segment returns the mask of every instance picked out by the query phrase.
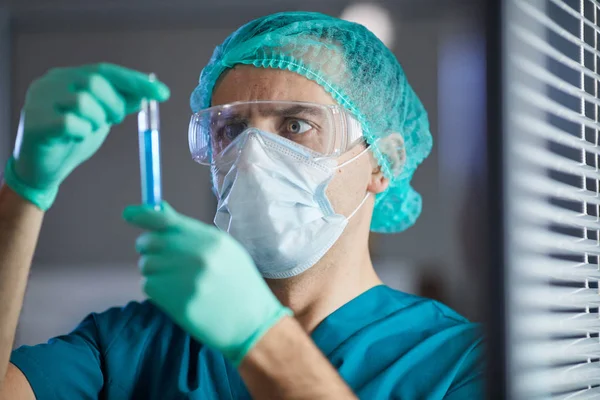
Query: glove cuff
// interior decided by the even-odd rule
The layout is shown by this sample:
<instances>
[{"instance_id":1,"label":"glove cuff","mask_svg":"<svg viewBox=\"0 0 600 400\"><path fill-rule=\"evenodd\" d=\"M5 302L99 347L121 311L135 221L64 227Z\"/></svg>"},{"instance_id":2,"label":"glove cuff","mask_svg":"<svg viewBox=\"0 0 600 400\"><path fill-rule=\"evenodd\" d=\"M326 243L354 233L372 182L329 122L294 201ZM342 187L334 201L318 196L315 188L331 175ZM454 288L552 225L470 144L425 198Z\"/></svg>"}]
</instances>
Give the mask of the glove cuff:
<instances>
[{"instance_id":1,"label":"glove cuff","mask_svg":"<svg viewBox=\"0 0 600 400\"><path fill-rule=\"evenodd\" d=\"M58 192L58 188L50 189L39 189L33 188L23 183L17 175L14 166L15 158L11 156L6 165L4 176L5 183L16 193L39 208L43 211L47 211L54 202Z\"/></svg>"},{"instance_id":2,"label":"glove cuff","mask_svg":"<svg viewBox=\"0 0 600 400\"><path fill-rule=\"evenodd\" d=\"M235 367L237 368L250 350L254 347L263 336L279 321L286 316L292 316L293 314L292 310L286 307L281 306L277 310L249 339L242 345L236 355L230 358Z\"/></svg>"}]
</instances>

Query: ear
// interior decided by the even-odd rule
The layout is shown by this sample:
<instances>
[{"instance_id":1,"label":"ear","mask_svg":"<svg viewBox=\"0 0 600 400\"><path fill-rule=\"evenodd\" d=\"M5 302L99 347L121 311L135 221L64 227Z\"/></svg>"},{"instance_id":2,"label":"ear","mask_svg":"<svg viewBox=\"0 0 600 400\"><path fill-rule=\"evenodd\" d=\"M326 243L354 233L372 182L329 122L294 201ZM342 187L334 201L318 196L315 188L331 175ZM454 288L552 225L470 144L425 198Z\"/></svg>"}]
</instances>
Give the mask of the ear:
<instances>
[{"instance_id":1,"label":"ear","mask_svg":"<svg viewBox=\"0 0 600 400\"><path fill-rule=\"evenodd\" d=\"M390 168L395 177L398 175L402 169L406 160L406 155L403 137L398 133L392 133L387 136L382 138L377 141L377 145L380 151L387 155L387 157L391 162ZM371 154L371 162L373 169L368 189L371 192L375 194L381 193L387 189L389 185L389 179L385 177L380 167L374 157Z\"/></svg>"},{"instance_id":2,"label":"ear","mask_svg":"<svg viewBox=\"0 0 600 400\"><path fill-rule=\"evenodd\" d=\"M389 184L389 179L385 177L380 167L377 163L375 159L371 156L372 165L373 167L369 183L367 187L368 191L374 194L378 194L384 192L388 188Z\"/></svg>"}]
</instances>

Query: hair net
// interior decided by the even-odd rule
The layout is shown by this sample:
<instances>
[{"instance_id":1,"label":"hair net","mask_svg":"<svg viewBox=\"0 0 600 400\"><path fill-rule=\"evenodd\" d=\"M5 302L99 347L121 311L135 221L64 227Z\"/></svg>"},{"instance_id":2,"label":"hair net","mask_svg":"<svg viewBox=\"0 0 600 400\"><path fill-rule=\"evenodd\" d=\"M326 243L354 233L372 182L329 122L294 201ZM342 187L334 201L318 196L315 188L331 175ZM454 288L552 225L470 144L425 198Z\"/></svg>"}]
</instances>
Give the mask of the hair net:
<instances>
[{"instance_id":1,"label":"hair net","mask_svg":"<svg viewBox=\"0 0 600 400\"><path fill-rule=\"evenodd\" d=\"M416 168L431 151L432 140L426 111L409 84L402 68L393 54L379 39L364 26L314 12L285 12L271 15L254 20L241 27L216 48L208 64L202 71L199 84L190 97L193 113L210 106L212 94L216 82L223 72L237 64L245 64L257 67L290 70L316 82L328 92L338 104L346 109L361 123L365 138L384 173L390 180L389 188L376 196L371 230L378 232L399 232L411 226L420 214L422 206L421 197L409 184Z\"/></svg>"}]
</instances>

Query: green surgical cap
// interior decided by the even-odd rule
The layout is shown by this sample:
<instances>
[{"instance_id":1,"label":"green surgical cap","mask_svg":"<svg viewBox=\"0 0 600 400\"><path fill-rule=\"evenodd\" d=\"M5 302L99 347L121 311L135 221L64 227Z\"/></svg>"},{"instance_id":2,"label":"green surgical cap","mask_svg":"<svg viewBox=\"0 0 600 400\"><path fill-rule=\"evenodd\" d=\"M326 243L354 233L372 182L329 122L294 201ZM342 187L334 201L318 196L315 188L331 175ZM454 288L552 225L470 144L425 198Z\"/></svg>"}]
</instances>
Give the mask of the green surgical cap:
<instances>
[{"instance_id":1,"label":"green surgical cap","mask_svg":"<svg viewBox=\"0 0 600 400\"><path fill-rule=\"evenodd\" d=\"M213 89L222 73L240 63L262 68L273 68L292 71L318 83L329 93L337 103L348 111L361 123L365 137L385 176L390 179L389 188L376 196L371 231L388 233L400 232L414 224L422 209L422 198L409 184L417 167L431 151L432 143L427 114L421 102L409 84L402 68L394 55L373 33L361 25L314 12L283 12L256 19L241 27L216 48L208 64L201 73L199 84L191 95L191 106L193 113L210 106Z\"/></svg>"}]
</instances>

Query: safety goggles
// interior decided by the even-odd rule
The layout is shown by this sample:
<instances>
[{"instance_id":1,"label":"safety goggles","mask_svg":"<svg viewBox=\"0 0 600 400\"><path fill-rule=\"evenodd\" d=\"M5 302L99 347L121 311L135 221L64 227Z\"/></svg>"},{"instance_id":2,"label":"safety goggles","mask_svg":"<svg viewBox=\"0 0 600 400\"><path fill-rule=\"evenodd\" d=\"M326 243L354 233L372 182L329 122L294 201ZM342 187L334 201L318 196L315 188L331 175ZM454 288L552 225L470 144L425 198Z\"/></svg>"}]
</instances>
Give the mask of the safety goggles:
<instances>
[{"instance_id":1,"label":"safety goggles","mask_svg":"<svg viewBox=\"0 0 600 400\"><path fill-rule=\"evenodd\" d=\"M201 164L210 165L216 157L223 153L236 138L247 130L253 128L275 134L304 147L316 158L326 157L331 158L337 157L347 151L355 145L363 141L362 130L359 123L352 116L339 106L304 102L274 101L250 101L231 103L202 110L192 115L189 127L189 145L193 159Z\"/></svg>"}]
</instances>

